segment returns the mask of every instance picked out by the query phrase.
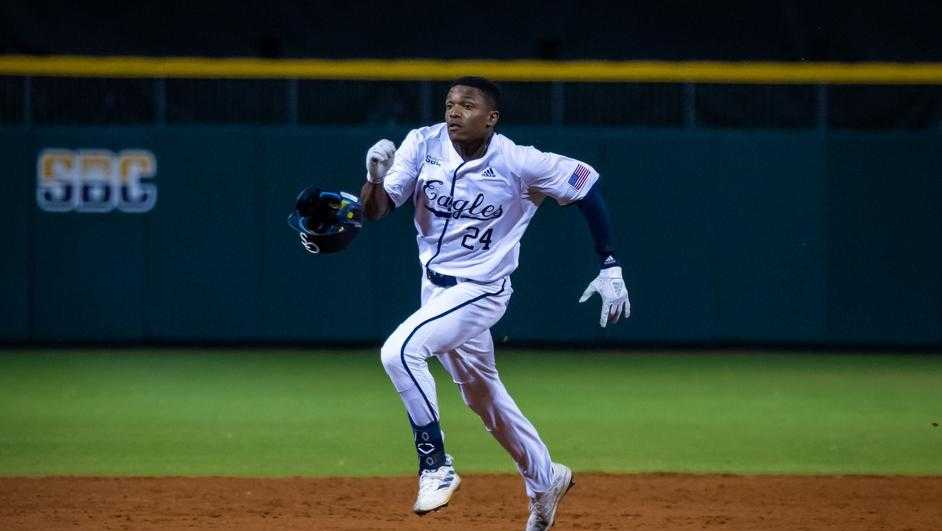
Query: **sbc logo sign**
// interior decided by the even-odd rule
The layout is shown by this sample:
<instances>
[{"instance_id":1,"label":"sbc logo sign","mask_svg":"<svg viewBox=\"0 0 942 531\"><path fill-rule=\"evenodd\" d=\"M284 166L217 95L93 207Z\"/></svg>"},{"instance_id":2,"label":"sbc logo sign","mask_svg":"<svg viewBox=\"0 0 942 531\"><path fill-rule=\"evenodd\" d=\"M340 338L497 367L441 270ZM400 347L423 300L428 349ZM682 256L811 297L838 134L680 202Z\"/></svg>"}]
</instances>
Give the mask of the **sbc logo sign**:
<instances>
[{"instance_id":1,"label":"sbc logo sign","mask_svg":"<svg viewBox=\"0 0 942 531\"><path fill-rule=\"evenodd\" d=\"M109 212L115 209L123 212L134 213L147 212L153 208L157 199L157 185L150 181L155 177L157 169L156 159L149 150L124 150L117 154L107 150L81 150L45 149L40 152L37 162L37 185L36 194L38 206L44 211L55 212L77 211L94 213Z\"/></svg>"}]
</instances>

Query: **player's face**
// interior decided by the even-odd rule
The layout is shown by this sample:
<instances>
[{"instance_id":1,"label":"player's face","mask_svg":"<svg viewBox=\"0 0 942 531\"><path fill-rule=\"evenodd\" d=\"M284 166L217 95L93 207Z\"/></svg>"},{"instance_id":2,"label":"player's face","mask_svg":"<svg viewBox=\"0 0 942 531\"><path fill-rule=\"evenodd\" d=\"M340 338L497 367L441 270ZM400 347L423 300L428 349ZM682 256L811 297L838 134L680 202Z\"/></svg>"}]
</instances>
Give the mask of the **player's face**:
<instances>
[{"instance_id":1,"label":"player's face","mask_svg":"<svg viewBox=\"0 0 942 531\"><path fill-rule=\"evenodd\" d=\"M446 96L445 107L445 120L448 125L448 133L451 140L457 143L472 142L484 140L491 132L499 117L499 112L493 109L484 93L479 88L458 85L451 88Z\"/></svg>"}]
</instances>

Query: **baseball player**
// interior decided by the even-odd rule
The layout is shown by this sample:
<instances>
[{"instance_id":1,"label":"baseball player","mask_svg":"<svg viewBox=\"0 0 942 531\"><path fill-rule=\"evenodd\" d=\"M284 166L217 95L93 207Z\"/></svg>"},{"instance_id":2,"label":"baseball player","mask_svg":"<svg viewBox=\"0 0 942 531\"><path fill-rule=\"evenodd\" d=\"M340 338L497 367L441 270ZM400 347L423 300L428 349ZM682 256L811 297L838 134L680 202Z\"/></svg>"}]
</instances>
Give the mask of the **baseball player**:
<instances>
[{"instance_id":1,"label":"baseball player","mask_svg":"<svg viewBox=\"0 0 942 531\"><path fill-rule=\"evenodd\" d=\"M436 356L458 386L467 405L480 416L485 426L513 458L524 481L531 508L526 530L547 530L553 525L558 505L573 483L570 468L552 461L546 445L503 386L495 366L494 347L489 329L503 316L513 291L510 276L517 267L521 238L542 201L548 196L562 205L575 204L587 221L600 262L600 274L589 283L579 302L598 292L602 299L600 326L629 317L630 307L620 265L616 259L606 207L596 184L598 173L588 163L519 145L495 131L500 115L500 93L495 84L480 77L464 77L452 82L445 101L445 122L410 131L397 150L391 140L379 140L366 154L367 180L360 193L366 219L377 220L412 200L419 255L422 268L421 307L398 326L381 348L381 361L402 399L411 421L419 464L419 488L413 511L420 515L445 507L461 483L452 458L445 450L434 381L426 361Z\"/></svg>"}]
</instances>

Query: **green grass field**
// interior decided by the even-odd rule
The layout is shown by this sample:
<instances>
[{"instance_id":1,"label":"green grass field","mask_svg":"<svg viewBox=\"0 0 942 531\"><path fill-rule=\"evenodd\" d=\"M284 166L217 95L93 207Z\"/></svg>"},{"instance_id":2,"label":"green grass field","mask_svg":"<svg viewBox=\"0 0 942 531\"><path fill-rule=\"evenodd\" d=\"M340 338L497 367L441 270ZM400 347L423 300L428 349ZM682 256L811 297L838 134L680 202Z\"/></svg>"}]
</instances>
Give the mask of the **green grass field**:
<instances>
[{"instance_id":1,"label":"green grass field","mask_svg":"<svg viewBox=\"0 0 942 531\"><path fill-rule=\"evenodd\" d=\"M200 350L0 352L0 475L225 475L248 476L321 475L394 475L414 473L415 459L406 415L374 352L342 352ZM583 471L631 472L652 471L690 472L942 475L942 425L942 387L942 356L763 353L638 353L498 352L498 365L508 388L539 429L555 458ZM434 362L448 449L465 472L513 472L512 462L461 401L457 389Z\"/></svg>"}]
</instances>

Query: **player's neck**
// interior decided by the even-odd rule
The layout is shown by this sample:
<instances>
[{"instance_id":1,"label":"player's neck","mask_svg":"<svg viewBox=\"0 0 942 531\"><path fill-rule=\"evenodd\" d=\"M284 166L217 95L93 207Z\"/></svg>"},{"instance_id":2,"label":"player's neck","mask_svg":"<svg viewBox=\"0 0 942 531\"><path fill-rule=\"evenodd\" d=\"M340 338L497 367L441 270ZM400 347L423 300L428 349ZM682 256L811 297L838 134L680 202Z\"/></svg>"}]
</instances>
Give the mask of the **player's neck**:
<instances>
[{"instance_id":1,"label":"player's neck","mask_svg":"<svg viewBox=\"0 0 942 531\"><path fill-rule=\"evenodd\" d=\"M493 131L483 139L458 143L452 142L455 149L464 161L472 160L483 157L487 150L489 144L493 135Z\"/></svg>"}]
</instances>

